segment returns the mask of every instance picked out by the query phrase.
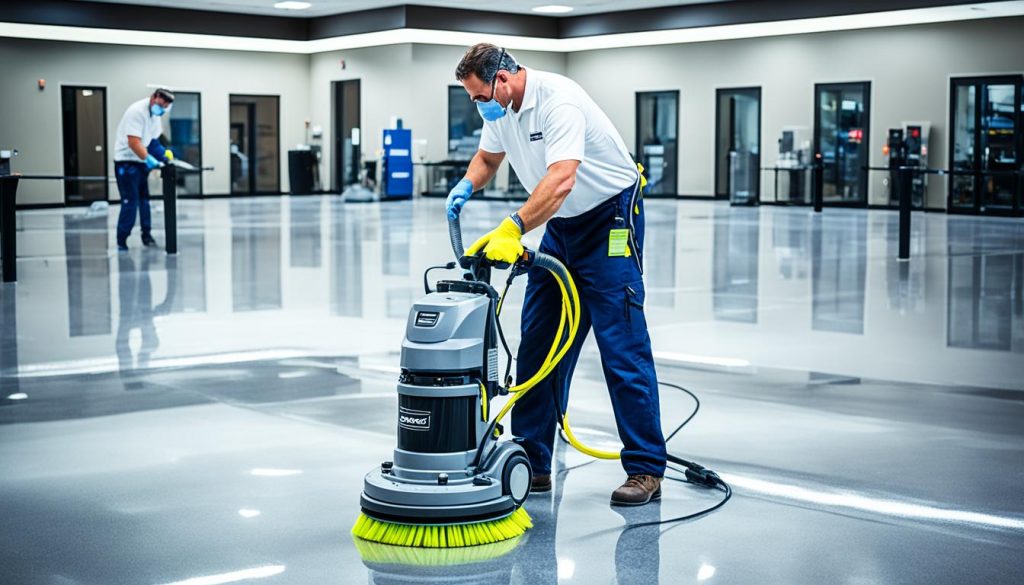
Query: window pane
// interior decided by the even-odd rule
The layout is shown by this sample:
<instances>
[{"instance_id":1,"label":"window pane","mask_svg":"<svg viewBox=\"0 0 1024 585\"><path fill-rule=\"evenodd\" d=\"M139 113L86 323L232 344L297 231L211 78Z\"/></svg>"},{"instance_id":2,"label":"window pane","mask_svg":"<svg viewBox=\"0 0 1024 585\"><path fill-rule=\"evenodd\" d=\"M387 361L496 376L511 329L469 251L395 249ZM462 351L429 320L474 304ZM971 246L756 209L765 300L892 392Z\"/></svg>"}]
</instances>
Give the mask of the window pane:
<instances>
[{"instance_id":1,"label":"window pane","mask_svg":"<svg viewBox=\"0 0 1024 585\"><path fill-rule=\"evenodd\" d=\"M479 115L475 106L462 86L449 86L448 93L448 148L450 159L467 159L472 157L478 149L480 133L483 121Z\"/></svg>"}]
</instances>

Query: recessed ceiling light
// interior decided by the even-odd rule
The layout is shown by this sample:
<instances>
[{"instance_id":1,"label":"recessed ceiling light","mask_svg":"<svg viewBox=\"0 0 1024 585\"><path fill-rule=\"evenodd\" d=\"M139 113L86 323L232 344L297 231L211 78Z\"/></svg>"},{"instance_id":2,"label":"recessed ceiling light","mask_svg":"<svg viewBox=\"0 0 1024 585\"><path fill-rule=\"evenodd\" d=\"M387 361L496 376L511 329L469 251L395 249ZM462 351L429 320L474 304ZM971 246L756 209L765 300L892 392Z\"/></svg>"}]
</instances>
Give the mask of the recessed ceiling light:
<instances>
[{"instance_id":1,"label":"recessed ceiling light","mask_svg":"<svg viewBox=\"0 0 1024 585\"><path fill-rule=\"evenodd\" d=\"M540 13L553 14L559 14L571 12L574 7L562 5L543 5L532 8L532 11Z\"/></svg>"},{"instance_id":2,"label":"recessed ceiling light","mask_svg":"<svg viewBox=\"0 0 1024 585\"><path fill-rule=\"evenodd\" d=\"M304 10L309 8L313 5L308 2L289 0L274 3L274 8L285 10Z\"/></svg>"}]
</instances>

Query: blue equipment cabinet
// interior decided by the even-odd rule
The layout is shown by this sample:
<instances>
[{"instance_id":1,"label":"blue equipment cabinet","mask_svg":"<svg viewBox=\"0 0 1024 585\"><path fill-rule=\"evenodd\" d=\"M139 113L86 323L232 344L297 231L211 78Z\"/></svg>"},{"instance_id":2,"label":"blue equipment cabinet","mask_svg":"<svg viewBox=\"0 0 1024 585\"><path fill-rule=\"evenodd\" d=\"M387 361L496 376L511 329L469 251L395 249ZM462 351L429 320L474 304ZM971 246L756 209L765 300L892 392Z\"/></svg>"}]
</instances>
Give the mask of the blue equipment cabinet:
<instances>
[{"instance_id":1,"label":"blue equipment cabinet","mask_svg":"<svg viewBox=\"0 0 1024 585\"><path fill-rule=\"evenodd\" d=\"M402 128L400 121L397 129L384 129L383 134L383 156L381 193L384 199L407 199L412 197L413 189L413 166L411 154L411 130Z\"/></svg>"}]
</instances>

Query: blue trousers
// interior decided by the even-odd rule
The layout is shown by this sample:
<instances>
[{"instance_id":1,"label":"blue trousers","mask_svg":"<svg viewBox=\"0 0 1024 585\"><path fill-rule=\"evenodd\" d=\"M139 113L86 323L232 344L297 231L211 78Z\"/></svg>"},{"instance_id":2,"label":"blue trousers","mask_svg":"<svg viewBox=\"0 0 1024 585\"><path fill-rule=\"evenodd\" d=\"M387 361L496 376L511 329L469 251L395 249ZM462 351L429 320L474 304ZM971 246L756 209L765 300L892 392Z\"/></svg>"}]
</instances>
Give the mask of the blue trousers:
<instances>
[{"instance_id":1,"label":"blue trousers","mask_svg":"<svg viewBox=\"0 0 1024 585\"><path fill-rule=\"evenodd\" d=\"M117 228L117 239L119 243L124 243L134 227L136 214L140 216L141 231L143 238L149 237L151 230L151 224L150 195L148 185L149 168L143 163L116 161L115 166L115 176L121 200L121 205Z\"/></svg>"},{"instance_id":2,"label":"blue trousers","mask_svg":"<svg viewBox=\"0 0 1024 585\"><path fill-rule=\"evenodd\" d=\"M621 461L627 475L644 474L663 477L666 463L666 448L661 428L658 388L650 341L643 308L645 291L641 273L644 230L643 204L633 186L591 210L573 218L554 218L549 221L538 251L557 257L567 265L576 283L581 299L581 320L574 343L554 372L517 402L512 421L512 433L521 438L536 475L549 474L557 417L554 400L558 399L566 408L572 376L583 342L593 327L612 403L619 436L623 444ZM521 324L522 340L518 351L517 378L523 380L538 370L552 344L561 308L561 294L554 277L544 269L535 267L529 271ZM614 228L631 228L630 257L609 257L609 231Z\"/></svg>"}]
</instances>

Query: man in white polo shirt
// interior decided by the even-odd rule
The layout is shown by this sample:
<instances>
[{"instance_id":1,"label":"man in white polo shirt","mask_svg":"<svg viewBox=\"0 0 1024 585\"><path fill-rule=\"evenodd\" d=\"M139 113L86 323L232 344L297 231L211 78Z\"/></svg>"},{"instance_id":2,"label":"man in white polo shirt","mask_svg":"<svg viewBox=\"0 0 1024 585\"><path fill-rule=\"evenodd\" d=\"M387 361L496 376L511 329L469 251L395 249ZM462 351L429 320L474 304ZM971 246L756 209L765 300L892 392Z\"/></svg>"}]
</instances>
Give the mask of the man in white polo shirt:
<instances>
[{"instance_id":1,"label":"man in white polo shirt","mask_svg":"<svg viewBox=\"0 0 1024 585\"><path fill-rule=\"evenodd\" d=\"M127 251L127 239L134 226L136 213L140 216L142 242L146 246L157 246L151 234L151 219L148 183L148 174L163 161L173 161L173 153L161 145L158 139L162 133L161 117L169 110L174 100L173 94L168 90L160 88L148 97L135 102L128 108L118 125L115 138L114 153L115 175L121 199L121 206L116 234L118 250Z\"/></svg>"},{"instance_id":2,"label":"man in white polo shirt","mask_svg":"<svg viewBox=\"0 0 1024 585\"><path fill-rule=\"evenodd\" d=\"M512 424L512 433L522 438L534 471L533 492L551 490L551 460L556 421L553 396L566 403L572 375L583 342L592 326L596 337L623 447L620 455L628 480L612 493L612 504L641 505L660 497L667 455L661 429L657 381L643 306L642 256L644 229L641 176L611 121L578 84L565 77L520 66L506 50L487 43L471 46L456 68L456 78L463 84L484 120L479 149L465 176L449 195L447 213L454 218L473 193L489 182L506 156L530 196L522 207L465 251L469 256L482 250L491 260L513 262L523 254L521 235L548 222L538 251L557 257L569 267L579 288L582 305L577 338L556 371L518 402ZM531 269L524 303L517 366L519 380L537 371L550 346L561 305L561 294L552 276L542 269Z\"/></svg>"}]
</instances>

